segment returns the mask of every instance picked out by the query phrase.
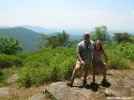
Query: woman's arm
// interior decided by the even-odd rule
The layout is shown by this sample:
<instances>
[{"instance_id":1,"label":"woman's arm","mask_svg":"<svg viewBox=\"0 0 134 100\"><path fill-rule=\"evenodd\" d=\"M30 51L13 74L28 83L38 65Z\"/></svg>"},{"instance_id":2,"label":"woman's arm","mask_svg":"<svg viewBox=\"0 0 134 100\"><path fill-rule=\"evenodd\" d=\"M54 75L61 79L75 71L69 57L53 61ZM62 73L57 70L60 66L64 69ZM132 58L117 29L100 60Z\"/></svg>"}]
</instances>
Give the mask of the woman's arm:
<instances>
[{"instance_id":1,"label":"woman's arm","mask_svg":"<svg viewBox=\"0 0 134 100\"><path fill-rule=\"evenodd\" d=\"M108 58L106 53L103 54L105 58L105 62L107 65Z\"/></svg>"},{"instance_id":2,"label":"woman's arm","mask_svg":"<svg viewBox=\"0 0 134 100\"><path fill-rule=\"evenodd\" d=\"M105 62L107 65L108 58L106 53L105 52L104 48L101 50L105 53L103 55L105 58Z\"/></svg>"}]
</instances>

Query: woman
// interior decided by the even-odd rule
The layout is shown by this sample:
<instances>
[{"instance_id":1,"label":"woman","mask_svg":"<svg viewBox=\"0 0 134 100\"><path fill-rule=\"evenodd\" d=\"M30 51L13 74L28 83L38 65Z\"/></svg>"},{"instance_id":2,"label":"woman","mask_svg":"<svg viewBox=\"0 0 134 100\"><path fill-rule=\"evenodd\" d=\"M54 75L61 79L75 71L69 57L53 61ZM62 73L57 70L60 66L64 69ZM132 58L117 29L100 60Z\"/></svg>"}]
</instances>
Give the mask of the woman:
<instances>
[{"instance_id":1,"label":"woman","mask_svg":"<svg viewBox=\"0 0 134 100\"><path fill-rule=\"evenodd\" d=\"M96 40L98 41L95 41L94 45L93 58L92 64L93 72L93 83L95 83L95 80L96 70L99 68L103 70L103 78L102 83L106 83L107 82L106 79L106 72L107 70L106 66L108 58L102 46L102 44L100 40ZM105 58L105 63L103 63L101 58L102 54Z\"/></svg>"}]
</instances>

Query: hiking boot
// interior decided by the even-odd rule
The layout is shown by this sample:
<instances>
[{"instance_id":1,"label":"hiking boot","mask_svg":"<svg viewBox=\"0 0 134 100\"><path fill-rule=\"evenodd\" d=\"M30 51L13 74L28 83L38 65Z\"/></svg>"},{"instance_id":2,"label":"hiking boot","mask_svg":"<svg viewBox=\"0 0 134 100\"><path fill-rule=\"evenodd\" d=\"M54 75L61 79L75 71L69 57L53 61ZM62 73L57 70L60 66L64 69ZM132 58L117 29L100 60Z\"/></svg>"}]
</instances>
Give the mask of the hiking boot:
<instances>
[{"instance_id":1,"label":"hiking boot","mask_svg":"<svg viewBox=\"0 0 134 100\"><path fill-rule=\"evenodd\" d=\"M93 82L92 80L91 85L94 85L95 83L95 79L93 79Z\"/></svg>"},{"instance_id":2,"label":"hiking boot","mask_svg":"<svg viewBox=\"0 0 134 100\"><path fill-rule=\"evenodd\" d=\"M85 79L83 82L83 87L87 87L88 85Z\"/></svg>"},{"instance_id":3,"label":"hiking boot","mask_svg":"<svg viewBox=\"0 0 134 100\"><path fill-rule=\"evenodd\" d=\"M67 87L68 86L72 87L74 82L74 79L72 79L67 83Z\"/></svg>"},{"instance_id":4,"label":"hiking boot","mask_svg":"<svg viewBox=\"0 0 134 100\"><path fill-rule=\"evenodd\" d=\"M105 79L103 79L102 82L102 84L109 84L109 82Z\"/></svg>"}]
</instances>

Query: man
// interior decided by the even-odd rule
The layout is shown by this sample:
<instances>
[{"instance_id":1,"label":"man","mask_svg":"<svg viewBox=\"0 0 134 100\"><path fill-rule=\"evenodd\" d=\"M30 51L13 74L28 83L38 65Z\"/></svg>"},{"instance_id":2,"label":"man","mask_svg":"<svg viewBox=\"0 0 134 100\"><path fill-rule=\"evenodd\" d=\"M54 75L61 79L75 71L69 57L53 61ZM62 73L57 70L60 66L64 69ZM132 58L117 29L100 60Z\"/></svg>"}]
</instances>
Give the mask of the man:
<instances>
[{"instance_id":1,"label":"man","mask_svg":"<svg viewBox=\"0 0 134 100\"><path fill-rule=\"evenodd\" d=\"M76 66L72 73L72 76L70 82L67 83L68 86L72 87L72 86L74 82L74 80L76 76L77 75L79 70L82 68L84 72L84 76L83 85L84 87L87 86L86 77L87 79L88 72L91 68L92 56L92 47L94 42L90 40L90 37L89 32L85 32L83 36L84 40L79 43L77 47L77 52L76 50L77 54L78 60L77 58Z\"/></svg>"}]
</instances>

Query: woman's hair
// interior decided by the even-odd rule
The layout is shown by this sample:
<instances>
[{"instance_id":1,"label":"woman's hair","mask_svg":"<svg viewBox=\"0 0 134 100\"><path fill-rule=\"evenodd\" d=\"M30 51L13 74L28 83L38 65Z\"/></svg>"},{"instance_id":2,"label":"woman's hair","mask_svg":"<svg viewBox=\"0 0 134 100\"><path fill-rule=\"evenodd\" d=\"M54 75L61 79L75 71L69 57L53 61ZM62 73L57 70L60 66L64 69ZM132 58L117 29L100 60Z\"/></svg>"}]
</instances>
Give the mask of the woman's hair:
<instances>
[{"instance_id":1,"label":"woman's hair","mask_svg":"<svg viewBox=\"0 0 134 100\"><path fill-rule=\"evenodd\" d=\"M96 40L94 44L94 50L96 50L96 43L100 43L100 50L103 50L102 42L100 40Z\"/></svg>"}]
</instances>

